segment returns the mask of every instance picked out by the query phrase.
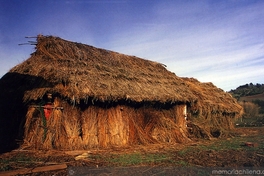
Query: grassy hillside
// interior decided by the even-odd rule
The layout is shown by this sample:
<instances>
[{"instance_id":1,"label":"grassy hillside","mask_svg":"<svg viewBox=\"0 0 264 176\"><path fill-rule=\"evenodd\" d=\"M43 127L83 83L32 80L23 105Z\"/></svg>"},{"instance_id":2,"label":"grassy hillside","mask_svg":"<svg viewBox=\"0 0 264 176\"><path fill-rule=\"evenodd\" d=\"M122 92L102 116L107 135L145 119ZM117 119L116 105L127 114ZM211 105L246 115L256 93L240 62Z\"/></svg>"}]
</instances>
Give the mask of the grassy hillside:
<instances>
[{"instance_id":1,"label":"grassy hillside","mask_svg":"<svg viewBox=\"0 0 264 176\"><path fill-rule=\"evenodd\" d=\"M258 84L260 83L255 84L249 83L251 84L247 84L240 86L239 87L235 89L230 91L229 93L231 93L233 97L235 97L238 101L251 102L258 105L260 108L260 113L263 114L264 114L264 84Z\"/></svg>"},{"instance_id":2,"label":"grassy hillside","mask_svg":"<svg viewBox=\"0 0 264 176\"><path fill-rule=\"evenodd\" d=\"M264 84L258 84L260 83L254 84L251 83L249 84L242 85L233 90L229 91L233 96L234 97L238 99L239 100L241 100L239 99L243 97L247 97L256 96L251 98L255 99L262 98L261 100L263 100L263 95L262 95L264 92Z\"/></svg>"},{"instance_id":3,"label":"grassy hillside","mask_svg":"<svg viewBox=\"0 0 264 176\"><path fill-rule=\"evenodd\" d=\"M245 112L245 113L242 120L241 118L241 122L243 125L254 124L264 124L264 84L255 84L249 83L251 84L246 84L239 87L235 89L230 91L229 93L238 100L243 107Z\"/></svg>"}]
</instances>

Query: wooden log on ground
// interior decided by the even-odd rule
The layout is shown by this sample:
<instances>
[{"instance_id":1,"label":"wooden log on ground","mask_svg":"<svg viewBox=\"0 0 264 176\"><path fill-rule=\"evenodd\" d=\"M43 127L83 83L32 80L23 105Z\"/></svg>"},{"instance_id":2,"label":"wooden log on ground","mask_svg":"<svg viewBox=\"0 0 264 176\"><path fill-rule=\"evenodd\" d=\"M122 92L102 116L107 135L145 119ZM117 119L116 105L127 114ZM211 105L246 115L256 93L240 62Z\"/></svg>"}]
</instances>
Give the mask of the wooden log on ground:
<instances>
[{"instance_id":1,"label":"wooden log on ground","mask_svg":"<svg viewBox=\"0 0 264 176\"><path fill-rule=\"evenodd\" d=\"M27 168L15 170L9 171L0 172L0 176L8 176L29 174L33 173L44 172L58 170L62 170L67 168L67 165L65 164L61 164L57 165L54 165L46 166L31 168Z\"/></svg>"}]
</instances>

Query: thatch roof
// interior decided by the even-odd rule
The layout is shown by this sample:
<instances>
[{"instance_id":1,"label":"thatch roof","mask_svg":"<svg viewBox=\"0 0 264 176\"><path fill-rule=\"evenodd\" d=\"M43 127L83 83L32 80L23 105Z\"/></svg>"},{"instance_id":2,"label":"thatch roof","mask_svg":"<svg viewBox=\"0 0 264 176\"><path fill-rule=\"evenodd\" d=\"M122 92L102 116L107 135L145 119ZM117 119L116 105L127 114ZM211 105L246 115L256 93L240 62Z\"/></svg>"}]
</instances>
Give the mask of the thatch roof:
<instances>
[{"instance_id":1,"label":"thatch roof","mask_svg":"<svg viewBox=\"0 0 264 176\"><path fill-rule=\"evenodd\" d=\"M217 113L221 112L230 113L236 113L239 117L243 112L243 108L237 103L236 99L232 97L232 95L228 93L217 87L210 82L206 83L202 83L197 80L193 78L181 78L186 82L184 83L188 84L193 93L198 99L197 103L196 104L197 109L203 110L209 112Z\"/></svg>"},{"instance_id":2,"label":"thatch roof","mask_svg":"<svg viewBox=\"0 0 264 176\"><path fill-rule=\"evenodd\" d=\"M127 100L137 102L148 101L152 101L164 103L183 102L195 101L196 97L192 93L187 84L173 73L167 70L162 64L132 56L121 54L116 52L110 51L79 43L67 41L57 37L51 36L38 36L36 46L36 50L29 59L11 69L9 74L18 75L23 75L27 82L32 85L31 89L26 91L24 95L24 101L32 100L36 100L43 97L47 92L58 93L62 96L68 98L78 104L82 99L86 102L89 100L105 102L106 101L112 101Z\"/></svg>"}]
</instances>

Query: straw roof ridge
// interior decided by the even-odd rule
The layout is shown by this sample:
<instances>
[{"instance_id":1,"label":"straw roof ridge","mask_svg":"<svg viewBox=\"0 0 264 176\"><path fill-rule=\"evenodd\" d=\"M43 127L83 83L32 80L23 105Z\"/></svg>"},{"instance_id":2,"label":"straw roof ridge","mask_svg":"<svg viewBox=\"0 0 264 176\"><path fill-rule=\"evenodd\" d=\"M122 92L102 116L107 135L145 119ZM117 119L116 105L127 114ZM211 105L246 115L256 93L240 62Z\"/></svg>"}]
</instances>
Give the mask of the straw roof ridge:
<instances>
[{"instance_id":1,"label":"straw roof ridge","mask_svg":"<svg viewBox=\"0 0 264 176\"><path fill-rule=\"evenodd\" d=\"M24 96L24 101L35 100L43 97L46 92L56 92L67 98L78 103L81 100L85 100L92 97L96 100L101 101L110 101L129 100L137 102L148 101L157 101L162 103L173 102L188 102L196 100L196 96L193 95L188 85L182 79L166 69L161 63L156 62L103 49L97 48L92 46L65 40L58 37L50 36L38 36L36 46L36 50L29 59L11 69L10 72L25 75L40 77L50 83L50 87L39 88L38 85L32 86L35 88L27 91Z\"/></svg>"}]
</instances>

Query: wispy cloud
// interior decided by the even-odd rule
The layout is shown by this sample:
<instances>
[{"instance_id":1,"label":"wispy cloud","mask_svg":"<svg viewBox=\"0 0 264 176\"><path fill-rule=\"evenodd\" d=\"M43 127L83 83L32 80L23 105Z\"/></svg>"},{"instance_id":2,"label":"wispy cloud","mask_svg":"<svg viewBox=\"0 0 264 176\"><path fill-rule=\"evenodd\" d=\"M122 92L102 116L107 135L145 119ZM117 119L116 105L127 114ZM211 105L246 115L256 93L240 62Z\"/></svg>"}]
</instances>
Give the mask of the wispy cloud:
<instances>
[{"instance_id":1,"label":"wispy cloud","mask_svg":"<svg viewBox=\"0 0 264 176\"><path fill-rule=\"evenodd\" d=\"M112 45L114 50L162 62L168 66L168 69L181 76L195 77L202 81L212 82L224 89L227 90L251 80L262 81L261 78L264 73L258 69L264 68L263 56L264 58L263 47L263 36L261 31L264 26L264 13L261 9L264 7L257 4L237 7L235 3L232 8L227 8L223 6L213 8L206 4L197 2L193 4L187 3L177 5L163 4L156 9L156 18L151 25L142 25L134 27L131 31L127 31L122 34L118 34L118 40L108 45Z\"/></svg>"}]
</instances>

